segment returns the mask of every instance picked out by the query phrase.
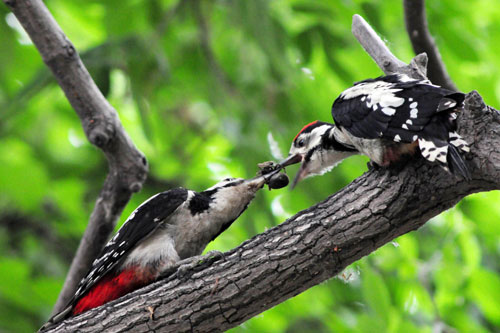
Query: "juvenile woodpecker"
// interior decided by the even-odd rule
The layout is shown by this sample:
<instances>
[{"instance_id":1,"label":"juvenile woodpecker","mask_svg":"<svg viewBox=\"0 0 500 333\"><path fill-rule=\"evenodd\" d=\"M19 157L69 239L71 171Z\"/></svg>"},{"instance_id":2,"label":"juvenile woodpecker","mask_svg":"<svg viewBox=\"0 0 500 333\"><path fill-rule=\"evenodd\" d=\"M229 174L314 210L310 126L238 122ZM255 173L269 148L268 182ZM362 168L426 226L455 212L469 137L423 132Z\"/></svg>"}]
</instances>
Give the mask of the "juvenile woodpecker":
<instances>
[{"instance_id":1,"label":"juvenile woodpecker","mask_svg":"<svg viewBox=\"0 0 500 333\"><path fill-rule=\"evenodd\" d=\"M201 254L207 244L229 227L245 210L256 194L268 182L271 189L286 186L283 182L273 186L272 182L282 178L278 167L267 170L265 174L247 180L239 178L227 178L202 192L197 192L183 188L178 188L159 193L141 204L130 216L116 234L103 249L86 276L80 281L77 291L65 309L51 318L42 328L42 330L70 316L74 316L118 298L155 280L167 269L180 260Z\"/></svg>"},{"instance_id":2,"label":"juvenile woodpecker","mask_svg":"<svg viewBox=\"0 0 500 333\"><path fill-rule=\"evenodd\" d=\"M464 94L447 90L432 84L427 80L416 80L400 73L362 81L341 93L332 105L332 117L336 125L318 121L305 125L294 139L290 151L289 158L280 163L284 166L300 162L301 166L292 186L307 176L321 174L329 171L342 160L355 154L367 155L373 163L384 167L400 160L402 155L413 154L418 150L426 160L438 163L447 170L461 175L470 180L470 174L459 152L469 152L469 146L456 131L457 127L456 123L457 113L463 108Z\"/></svg>"}]
</instances>

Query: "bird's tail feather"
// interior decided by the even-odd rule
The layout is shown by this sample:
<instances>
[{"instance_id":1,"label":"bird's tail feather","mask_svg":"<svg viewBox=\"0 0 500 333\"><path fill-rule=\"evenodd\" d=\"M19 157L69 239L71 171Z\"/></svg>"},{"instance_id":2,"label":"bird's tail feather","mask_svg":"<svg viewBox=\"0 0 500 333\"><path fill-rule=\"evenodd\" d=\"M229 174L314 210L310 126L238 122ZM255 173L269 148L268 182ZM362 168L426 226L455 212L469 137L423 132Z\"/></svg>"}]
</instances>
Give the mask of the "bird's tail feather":
<instances>
[{"instance_id":1,"label":"bird's tail feather","mask_svg":"<svg viewBox=\"0 0 500 333\"><path fill-rule=\"evenodd\" d=\"M41 332L58 323L64 320L69 314L73 308L73 307L74 306L70 305L65 308L65 309L51 317L39 330L38 332Z\"/></svg>"},{"instance_id":2,"label":"bird's tail feather","mask_svg":"<svg viewBox=\"0 0 500 333\"><path fill-rule=\"evenodd\" d=\"M448 161L448 165L450 170L453 174L459 174L463 176L466 180L470 181L471 179L471 174L458 150L454 145L450 144L449 146L448 144L448 153L447 157Z\"/></svg>"}]
</instances>

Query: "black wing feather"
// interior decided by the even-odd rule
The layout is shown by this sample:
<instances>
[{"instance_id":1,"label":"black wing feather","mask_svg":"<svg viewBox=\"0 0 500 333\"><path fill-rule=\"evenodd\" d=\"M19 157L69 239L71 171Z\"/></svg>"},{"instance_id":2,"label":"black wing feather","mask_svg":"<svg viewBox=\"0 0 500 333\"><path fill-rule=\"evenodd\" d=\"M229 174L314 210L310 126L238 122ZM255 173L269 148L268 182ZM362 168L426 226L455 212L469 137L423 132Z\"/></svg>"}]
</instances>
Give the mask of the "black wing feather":
<instances>
[{"instance_id":1,"label":"black wing feather","mask_svg":"<svg viewBox=\"0 0 500 333\"><path fill-rule=\"evenodd\" d=\"M152 232L187 199L188 190L181 188L178 188L162 192L152 197L143 203L133 212L111 240L108 242L92 265L92 267L86 276L81 281L78 287L77 292L69 304L71 304L87 293L104 275L111 271L130 250L136 245L138 241L146 237ZM98 280L93 276L99 276Z\"/></svg>"},{"instance_id":2,"label":"black wing feather","mask_svg":"<svg viewBox=\"0 0 500 333\"><path fill-rule=\"evenodd\" d=\"M354 136L370 139L383 138L393 141L408 143L415 141L415 136L429 139L433 139L435 135L447 135L452 122L445 111L451 111L463 104L464 94L453 92L431 84L427 81L410 79L399 75L390 75L358 82L354 87L348 89L337 98L332 107L332 115L336 124L343 127ZM389 111L383 112L383 103L393 98L403 102L399 105L393 106L394 112ZM437 124L441 124L438 132L434 132Z\"/></svg>"}]
</instances>

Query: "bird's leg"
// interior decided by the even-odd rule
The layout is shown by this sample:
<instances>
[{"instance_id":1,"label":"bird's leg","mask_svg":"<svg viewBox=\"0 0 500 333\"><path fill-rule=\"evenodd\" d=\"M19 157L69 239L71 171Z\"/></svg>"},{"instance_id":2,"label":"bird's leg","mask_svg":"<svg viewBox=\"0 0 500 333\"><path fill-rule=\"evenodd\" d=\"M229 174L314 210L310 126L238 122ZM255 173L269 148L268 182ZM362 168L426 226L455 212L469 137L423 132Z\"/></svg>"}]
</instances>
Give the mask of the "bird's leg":
<instances>
[{"instance_id":1,"label":"bird's leg","mask_svg":"<svg viewBox=\"0 0 500 333\"><path fill-rule=\"evenodd\" d=\"M406 154L402 154L404 155L400 155L398 159L390 164L388 167L391 176L399 174L407 165L413 157L413 156Z\"/></svg>"},{"instance_id":2,"label":"bird's leg","mask_svg":"<svg viewBox=\"0 0 500 333\"><path fill-rule=\"evenodd\" d=\"M380 166L374 162L370 160L370 161L367 162L367 167L369 171L376 170L380 169Z\"/></svg>"},{"instance_id":3,"label":"bird's leg","mask_svg":"<svg viewBox=\"0 0 500 333\"><path fill-rule=\"evenodd\" d=\"M215 250L212 250L203 255L199 255L186 258L177 262L173 265L164 270L160 275L160 278L164 278L169 276L177 272L181 276L185 274L186 272L203 263L208 261L211 263L216 261L220 259L227 260L223 252Z\"/></svg>"}]
</instances>

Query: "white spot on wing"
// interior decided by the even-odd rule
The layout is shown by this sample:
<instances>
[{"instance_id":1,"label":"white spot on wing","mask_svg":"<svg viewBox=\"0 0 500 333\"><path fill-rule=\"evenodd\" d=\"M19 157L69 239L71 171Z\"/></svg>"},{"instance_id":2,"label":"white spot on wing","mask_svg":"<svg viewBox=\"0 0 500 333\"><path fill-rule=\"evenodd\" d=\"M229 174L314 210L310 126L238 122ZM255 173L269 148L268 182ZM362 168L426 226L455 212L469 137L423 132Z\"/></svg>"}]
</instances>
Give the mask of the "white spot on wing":
<instances>
[{"instance_id":1,"label":"white spot on wing","mask_svg":"<svg viewBox=\"0 0 500 333\"><path fill-rule=\"evenodd\" d=\"M414 79L413 79L408 76L404 74L398 74L398 79L400 82L404 82L419 81Z\"/></svg>"},{"instance_id":2,"label":"white spot on wing","mask_svg":"<svg viewBox=\"0 0 500 333\"><path fill-rule=\"evenodd\" d=\"M396 110L394 108L388 107L383 107L382 110L383 113L389 116L393 116L395 114Z\"/></svg>"},{"instance_id":3,"label":"white spot on wing","mask_svg":"<svg viewBox=\"0 0 500 333\"><path fill-rule=\"evenodd\" d=\"M415 109L411 109L410 112L410 118L412 118L416 119L418 116L418 109L414 108Z\"/></svg>"},{"instance_id":4,"label":"white spot on wing","mask_svg":"<svg viewBox=\"0 0 500 333\"><path fill-rule=\"evenodd\" d=\"M396 142L400 142L401 141L401 137L399 135L395 135L394 140Z\"/></svg>"},{"instance_id":5,"label":"white spot on wing","mask_svg":"<svg viewBox=\"0 0 500 333\"><path fill-rule=\"evenodd\" d=\"M408 130L408 127L405 123L404 125L403 123L402 128Z\"/></svg>"},{"instance_id":6,"label":"white spot on wing","mask_svg":"<svg viewBox=\"0 0 500 333\"><path fill-rule=\"evenodd\" d=\"M366 96L366 106L375 110L379 107L381 107L383 112L391 117L395 113L397 108L404 104L404 99L395 95L398 92L403 90L395 88L393 83L381 81L375 81L373 82L361 83L345 90L341 95L341 98L346 99L353 99L362 96L360 101L364 102Z\"/></svg>"}]
</instances>

